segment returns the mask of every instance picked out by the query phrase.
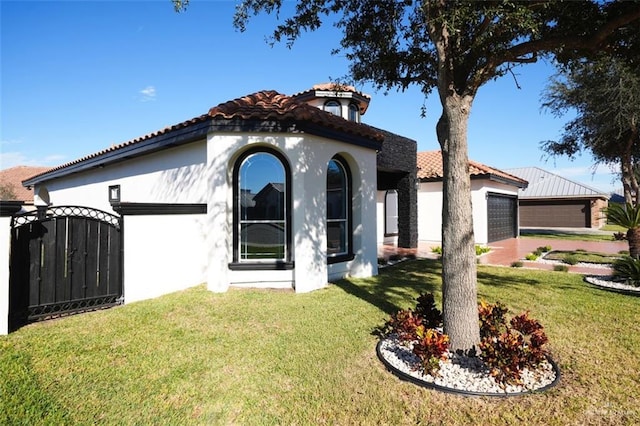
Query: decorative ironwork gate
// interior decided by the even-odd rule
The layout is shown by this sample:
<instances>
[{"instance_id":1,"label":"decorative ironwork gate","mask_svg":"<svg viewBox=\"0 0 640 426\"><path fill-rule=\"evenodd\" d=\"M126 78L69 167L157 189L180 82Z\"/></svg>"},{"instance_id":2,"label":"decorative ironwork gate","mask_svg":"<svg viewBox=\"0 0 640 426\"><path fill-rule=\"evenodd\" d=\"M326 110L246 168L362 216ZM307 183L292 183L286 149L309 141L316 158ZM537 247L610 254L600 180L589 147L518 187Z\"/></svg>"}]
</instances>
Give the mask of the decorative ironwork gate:
<instances>
[{"instance_id":1,"label":"decorative ironwork gate","mask_svg":"<svg viewBox=\"0 0 640 426\"><path fill-rule=\"evenodd\" d=\"M70 206L58 206L13 216L11 222L11 238L9 327L13 329L33 321L121 304L123 299L122 270L122 225L121 218L106 212L86 207Z\"/></svg>"}]
</instances>

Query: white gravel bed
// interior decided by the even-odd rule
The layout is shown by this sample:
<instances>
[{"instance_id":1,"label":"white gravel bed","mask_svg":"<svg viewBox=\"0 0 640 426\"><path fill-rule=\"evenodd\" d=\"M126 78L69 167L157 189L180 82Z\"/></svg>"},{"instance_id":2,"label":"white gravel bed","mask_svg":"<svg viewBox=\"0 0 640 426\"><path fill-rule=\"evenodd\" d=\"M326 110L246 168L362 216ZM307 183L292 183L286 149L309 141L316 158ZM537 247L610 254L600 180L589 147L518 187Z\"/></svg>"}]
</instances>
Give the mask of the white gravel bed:
<instances>
[{"instance_id":1,"label":"white gravel bed","mask_svg":"<svg viewBox=\"0 0 640 426\"><path fill-rule=\"evenodd\" d=\"M640 287L632 286L616 280L610 276L586 276L585 280L591 284L608 289L621 290L626 292L633 293L640 295Z\"/></svg>"},{"instance_id":2,"label":"white gravel bed","mask_svg":"<svg viewBox=\"0 0 640 426\"><path fill-rule=\"evenodd\" d=\"M421 367L420 360L412 351L412 344L403 344L393 335L389 335L382 340L379 345L379 354L386 362L399 371L426 384L434 385L456 391L500 396L534 391L552 384L556 379L556 372L550 362L546 361L535 371L525 369L522 373L523 385L518 386L510 385L501 385L489 374L489 370L479 358L473 357L460 356L452 353L448 353L448 359L440 362L440 369L437 377L424 373Z\"/></svg>"}]
</instances>

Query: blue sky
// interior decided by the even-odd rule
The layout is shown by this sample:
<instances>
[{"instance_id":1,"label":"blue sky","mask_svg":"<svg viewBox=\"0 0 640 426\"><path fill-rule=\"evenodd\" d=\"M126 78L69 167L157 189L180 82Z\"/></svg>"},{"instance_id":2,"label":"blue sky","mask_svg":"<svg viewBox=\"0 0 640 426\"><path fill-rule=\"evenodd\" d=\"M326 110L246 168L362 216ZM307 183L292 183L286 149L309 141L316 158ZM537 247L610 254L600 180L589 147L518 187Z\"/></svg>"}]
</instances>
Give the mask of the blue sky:
<instances>
[{"instance_id":1,"label":"blue sky","mask_svg":"<svg viewBox=\"0 0 640 426\"><path fill-rule=\"evenodd\" d=\"M237 32L232 25L235 1L193 1L186 13L176 14L169 0L128 1L0 1L0 61L1 71L0 100L0 169L21 165L58 165L200 115L217 104L262 90L276 90L285 94L293 94L345 75L348 71L346 59L329 54L337 46L341 35L331 26L306 34L289 50L284 44L270 47L264 40L277 23L276 16L263 15L250 21L246 33ZM547 159L539 147L540 141L559 138L565 121L540 110L541 93L554 71L549 64L539 63L516 69L519 90L510 75L482 86L474 103L469 124L469 154L471 159L501 169L536 166L606 192L621 186L608 169L601 166L594 175L591 156L585 154L573 161L563 158ZM418 88L386 94L376 91L369 85L361 85L358 89L372 96L370 107L363 117L364 122L417 140L419 151L439 149L434 127L442 110L435 93L425 100ZM427 118L419 117L422 104L427 106Z\"/></svg>"}]
</instances>

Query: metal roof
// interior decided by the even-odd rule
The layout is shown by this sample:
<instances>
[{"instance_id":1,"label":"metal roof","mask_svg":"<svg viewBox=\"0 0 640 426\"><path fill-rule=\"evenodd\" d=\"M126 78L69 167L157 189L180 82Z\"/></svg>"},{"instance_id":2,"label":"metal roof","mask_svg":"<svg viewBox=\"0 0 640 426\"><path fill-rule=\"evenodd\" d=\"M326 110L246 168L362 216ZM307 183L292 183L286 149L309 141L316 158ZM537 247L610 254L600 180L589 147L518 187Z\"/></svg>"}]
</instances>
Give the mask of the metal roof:
<instances>
[{"instance_id":1,"label":"metal roof","mask_svg":"<svg viewBox=\"0 0 640 426\"><path fill-rule=\"evenodd\" d=\"M529 183L528 187L519 190L519 198L523 199L550 198L555 198L559 199L568 198L603 198L608 199L609 195L603 192L578 182L573 181L556 174L547 171L537 167L525 167L521 168L505 169L506 172L519 177L528 181Z\"/></svg>"}]
</instances>

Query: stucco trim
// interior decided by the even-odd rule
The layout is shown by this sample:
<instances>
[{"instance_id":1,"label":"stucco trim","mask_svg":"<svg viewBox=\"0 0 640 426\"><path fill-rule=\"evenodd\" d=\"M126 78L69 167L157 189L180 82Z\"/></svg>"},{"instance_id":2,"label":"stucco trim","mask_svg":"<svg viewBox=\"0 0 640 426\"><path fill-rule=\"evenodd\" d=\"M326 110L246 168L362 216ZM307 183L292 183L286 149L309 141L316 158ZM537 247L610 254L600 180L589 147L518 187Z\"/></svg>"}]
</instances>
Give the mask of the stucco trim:
<instances>
[{"instance_id":1,"label":"stucco trim","mask_svg":"<svg viewBox=\"0 0 640 426\"><path fill-rule=\"evenodd\" d=\"M22 201L0 201L0 217L4 217L11 216L16 213L20 211L24 202Z\"/></svg>"},{"instance_id":2,"label":"stucco trim","mask_svg":"<svg viewBox=\"0 0 640 426\"><path fill-rule=\"evenodd\" d=\"M169 215L192 214L207 214L207 205L199 203L147 203L125 202L112 203L112 208L119 214L123 216L128 215Z\"/></svg>"},{"instance_id":3,"label":"stucco trim","mask_svg":"<svg viewBox=\"0 0 640 426\"><path fill-rule=\"evenodd\" d=\"M236 262L231 262L228 266L230 270L246 271L263 270L291 270L295 269L295 262L274 262L266 263L254 262L250 263L244 262L240 263Z\"/></svg>"}]
</instances>

